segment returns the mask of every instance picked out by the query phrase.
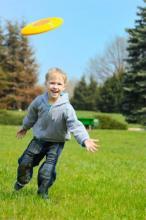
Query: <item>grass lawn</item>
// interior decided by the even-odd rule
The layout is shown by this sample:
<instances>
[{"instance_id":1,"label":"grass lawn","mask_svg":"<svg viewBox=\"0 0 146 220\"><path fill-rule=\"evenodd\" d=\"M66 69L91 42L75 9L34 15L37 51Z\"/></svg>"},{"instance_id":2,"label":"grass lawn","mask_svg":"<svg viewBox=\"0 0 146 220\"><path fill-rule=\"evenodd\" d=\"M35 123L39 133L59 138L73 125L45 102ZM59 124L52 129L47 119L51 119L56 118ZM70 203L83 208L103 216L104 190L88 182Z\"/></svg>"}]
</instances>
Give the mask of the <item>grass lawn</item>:
<instances>
[{"instance_id":1,"label":"grass lawn","mask_svg":"<svg viewBox=\"0 0 146 220\"><path fill-rule=\"evenodd\" d=\"M146 202L145 187L145 175L146 161L145 157L146 151L146 135L144 131L137 132L127 131L103 130L91 130L90 134L92 138L99 138L102 146L99 152L94 154L88 152L77 144L73 137L70 142L67 142L63 152L58 163L57 170L57 180L49 192L50 197L50 201L45 201L37 197L36 193L37 189L37 168L34 169L34 176L32 180L21 192L13 192L13 185L15 181L17 165L17 160L27 145L31 137L31 132L23 140L16 140L15 136L18 126L12 126L0 125L0 181L0 220L58 220L112 220L143 220L145 217L145 206Z\"/></svg>"}]
</instances>

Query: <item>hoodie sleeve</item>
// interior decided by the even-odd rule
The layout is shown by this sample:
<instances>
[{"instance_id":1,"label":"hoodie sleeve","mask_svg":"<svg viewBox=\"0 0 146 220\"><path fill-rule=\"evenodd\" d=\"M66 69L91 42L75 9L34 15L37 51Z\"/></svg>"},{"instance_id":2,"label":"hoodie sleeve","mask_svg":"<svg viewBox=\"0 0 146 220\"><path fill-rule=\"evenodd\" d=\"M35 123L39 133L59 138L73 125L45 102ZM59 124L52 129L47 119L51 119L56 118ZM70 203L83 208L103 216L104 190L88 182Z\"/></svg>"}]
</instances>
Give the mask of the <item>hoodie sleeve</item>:
<instances>
[{"instance_id":1,"label":"hoodie sleeve","mask_svg":"<svg viewBox=\"0 0 146 220\"><path fill-rule=\"evenodd\" d=\"M89 139L89 135L84 126L77 118L75 111L71 105L69 105L66 112L66 122L67 128L74 136L77 141L80 145L84 146L84 141L88 139Z\"/></svg>"},{"instance_id":2,"label":"hoodie sleeve","mask_svg":"<svg viewBox=\"0 0 146 220\"><path fill-rule=\"evenodd\" d=\"M33 100L31 104L30 104L28 108L28 112L26 116L23 120L23 122L22 127L27 130L31 128L34 125L38 118L37 102L37 98Z\"/></svg>"}]
</instances>

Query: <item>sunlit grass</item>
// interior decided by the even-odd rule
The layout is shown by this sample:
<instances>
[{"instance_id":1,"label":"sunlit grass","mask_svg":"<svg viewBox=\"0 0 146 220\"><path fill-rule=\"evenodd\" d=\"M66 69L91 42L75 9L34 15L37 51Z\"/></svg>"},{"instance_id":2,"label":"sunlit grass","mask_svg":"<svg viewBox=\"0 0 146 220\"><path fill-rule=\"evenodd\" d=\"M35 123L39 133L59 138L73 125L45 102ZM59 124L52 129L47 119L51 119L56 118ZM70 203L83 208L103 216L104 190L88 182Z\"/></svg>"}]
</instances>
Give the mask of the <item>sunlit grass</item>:
<instances>
[{"instance_id":1,"label":"sunlit grass","mask_svg":"<svg viewBox=\"0 0 146 220\"><path fill-rule=\"evenodd\" d=\"M144 211L146 202L145 187L145 175L146 161L145 157L146 151L146 143L145 132L141 131L140 132L105 130L92 130L90 133L91 137L100 139L101 147L100 151L94 154L88 152L77 144L73 137L70 142L67 142L57 166L57 181L49 191L50 201L45 201L37 197L36 193L37 189L37 167L34 171L34 176L31 182L21 191L17 193L13 191L13 186L16 176L17 160L27 145L31 137L30 131L27 136L22 140L16 140L15 134L18 127L14 126L0 126L0 184L0 219L9 220L29 220L33 219L42 220L83 220L87 219L108 220L143 220L145 215Z\"/></svg>"}]
</instances>

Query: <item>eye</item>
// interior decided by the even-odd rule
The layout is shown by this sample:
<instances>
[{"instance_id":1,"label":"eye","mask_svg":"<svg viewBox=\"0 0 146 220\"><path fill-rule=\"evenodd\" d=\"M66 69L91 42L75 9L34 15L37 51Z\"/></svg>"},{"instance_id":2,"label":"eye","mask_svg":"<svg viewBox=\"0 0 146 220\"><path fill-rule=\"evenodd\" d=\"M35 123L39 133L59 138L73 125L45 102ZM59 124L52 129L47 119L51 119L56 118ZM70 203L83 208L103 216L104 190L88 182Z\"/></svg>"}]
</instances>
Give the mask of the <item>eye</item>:
<instances>
[{"instance_id":1,"label":"eye","mask_svg":"<svg viewBox=\"0 0 146 220\"><path fill-rule=\"evenodd\" d=\"M51 82L48 84L54 85L55 83L56 82Z\"/></svg>"}]
</instances>

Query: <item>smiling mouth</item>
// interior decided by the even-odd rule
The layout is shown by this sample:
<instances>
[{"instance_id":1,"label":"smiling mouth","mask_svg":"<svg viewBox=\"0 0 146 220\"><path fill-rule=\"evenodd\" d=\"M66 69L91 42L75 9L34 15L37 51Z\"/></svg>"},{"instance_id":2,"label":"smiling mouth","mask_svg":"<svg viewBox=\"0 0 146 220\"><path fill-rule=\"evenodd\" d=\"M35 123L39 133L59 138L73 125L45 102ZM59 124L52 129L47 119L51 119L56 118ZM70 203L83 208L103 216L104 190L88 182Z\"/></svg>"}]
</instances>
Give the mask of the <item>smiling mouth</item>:
<instances>
[{"instance_id":1,"label":"smiling mouth","mask_svg":"<svg viewBox=\"0 0 146 220\"><path fill-rule=\"evenodd\" d=\"M51 93L58 94L60 92L56 91L51 91Z\"/></svg>"}]
</instances>

